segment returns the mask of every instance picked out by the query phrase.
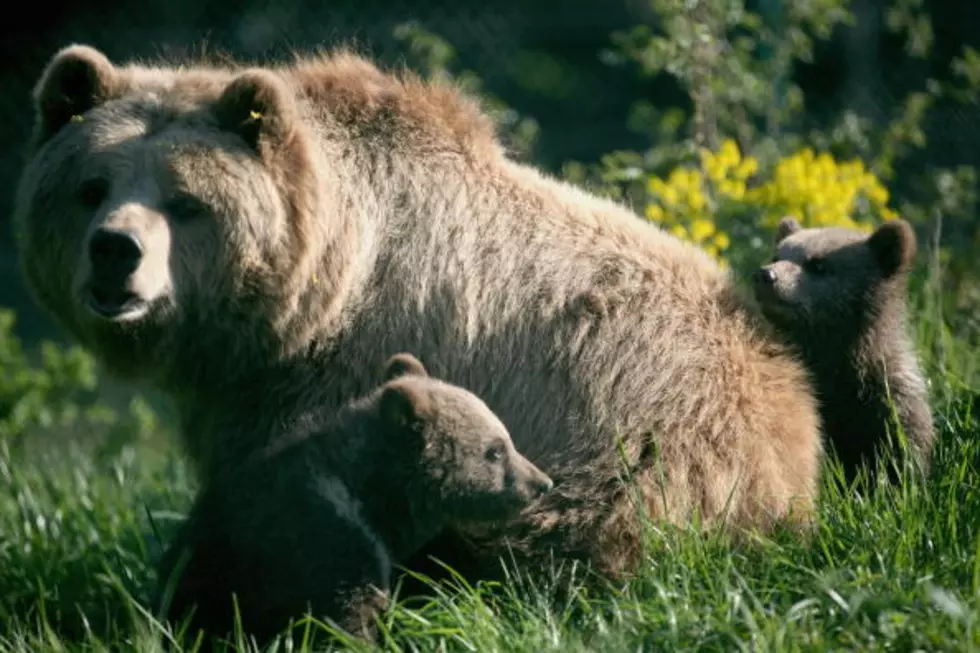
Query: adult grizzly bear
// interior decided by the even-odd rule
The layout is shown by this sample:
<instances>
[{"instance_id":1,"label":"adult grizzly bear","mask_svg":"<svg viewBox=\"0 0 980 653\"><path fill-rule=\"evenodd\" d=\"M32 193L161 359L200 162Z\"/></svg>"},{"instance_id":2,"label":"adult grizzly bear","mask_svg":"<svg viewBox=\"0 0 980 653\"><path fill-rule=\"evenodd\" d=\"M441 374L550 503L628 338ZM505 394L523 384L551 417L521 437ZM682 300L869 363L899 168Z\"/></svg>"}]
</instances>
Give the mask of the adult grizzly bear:
<instances>
[{"instance_id":1,"label":"adult grizzly bear","mask_svg":"<svg viewBox=\"0 0 980 653\"><path fill-rule=\"evenodd\" d=\"M805 368L772 338L764 321L712 258L621 207L507 159L485 114L452 87L385 73L349 52L307 57L273 68L115 65L92 47L73 45L55 54L35 88L36 130L18 190L15 216L24 271L37 299L116 374L148 380L170 394L181 414L183 440L204 481L289 431L311 410L339 406L379 384L379 363L399 350L417 353L432 375L477 393L506 424L518 449L556 481L556 487L532 514L482 537L481 554L496 556L506 540L518 561L550 555L583 559L609 575L627 570L638 554L637 508L620 478L625 468L640 490L646 515L681 524L699 514L702 524L768 529L778 522L803 523L813 515L821 450L819 418Z\"/></svg>"}]
</instances>

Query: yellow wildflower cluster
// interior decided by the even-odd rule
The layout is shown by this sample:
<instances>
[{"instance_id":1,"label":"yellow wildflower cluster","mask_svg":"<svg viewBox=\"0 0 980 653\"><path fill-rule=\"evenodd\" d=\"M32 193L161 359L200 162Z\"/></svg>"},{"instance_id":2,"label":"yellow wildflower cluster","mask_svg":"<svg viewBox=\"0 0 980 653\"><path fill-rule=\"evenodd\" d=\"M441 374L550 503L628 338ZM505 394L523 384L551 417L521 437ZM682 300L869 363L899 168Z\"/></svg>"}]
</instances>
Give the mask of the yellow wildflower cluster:
<instances>
[{"instance_id":1,"label":"yellow wildflower cluster","mask_svg":"<svg viewBox=\"0 0 980 653\"><path fill-rule=\"evenodd\" d=\"M798 217L803 225L816 227L841 226L870 232L874 226L870 218L875 215L884 220L896 219L897 215L888 207L889 193L873 173L866 170L860 159L839 163L826 153L815 154L812 149L806 148L778 162L770 181L749 191L745 200L764 208L764 226L773 228L783 215L790 214Z\"/></svg>"},{"instance_id":2,"label":"yellow wildflower cluster","mask_svg":"<svg viewBox=\"0 0 980 653\"><path fill-rule=\"evenodd\" d=\"M645 214L648 219L663 225L674 235L697 244L717 258L730 246L730 236L724 231L719 229L714 218L717 207L717 195L724 195L736 200L741 199L746 191L746 181L757 169L756 161L749 159L743 161L739 152L733 141L727 141L717 154L702 152L702 168L679 167L672 170L666 181L653 175L648 182L648 188L653 200L646 206Z\"/></svg>"},{"instance_id":3,"label":"yellow wildflower cluster","mask_svg":"<svg viewBox=\"0 0 980 653\"><path fill-rule=\"evenodd\" d=\"M888 207L888 192L860 160L838 163L828 154L817 155L808 148L779 161L769 180L750 188L750 181L760 168L757 159L743 156L734 140L726 139L716 153L702 148L700 155L700 167L677 167L664 179L654 176L648 180L649 201L645 209L645 217L663 226L678 237L693 242L724 263L723 255L731 244L729 235L719 223L719 218L733 213L761 215L761 227L772 228L783 215L795 215L806 226L845 226L869 231L873 225L864 218L874 215L886 220L897 216Z\"/></svg>"}]
</instances>

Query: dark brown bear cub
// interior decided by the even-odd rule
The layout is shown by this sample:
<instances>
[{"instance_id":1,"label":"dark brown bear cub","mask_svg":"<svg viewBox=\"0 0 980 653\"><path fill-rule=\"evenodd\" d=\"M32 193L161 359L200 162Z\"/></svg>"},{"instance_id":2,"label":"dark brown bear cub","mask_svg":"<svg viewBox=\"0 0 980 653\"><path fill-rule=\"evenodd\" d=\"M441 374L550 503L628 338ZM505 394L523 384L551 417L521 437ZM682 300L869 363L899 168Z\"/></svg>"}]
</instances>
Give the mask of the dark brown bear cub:
<instances>
[{"instance_id":1,"label":"dark brown bear cub","mask_svg":"<svg viewBox=\"0 0 980 653\"><path fill-rule=\"evenodd\" d=\"M792 216L781 220L776 235L776 253L771 263L757 270L753 278L755 293L768 320L798 347L814 379L819 397L824 434L839 458L850 482L864 465L873 477L879 455L896 442L893 407L915 457L924 471L930 466L934 433L926 386L906 327L907 275L916 254L916 238L910 225L902 220L888 221L869 236L844 228L803 228Z\"/></svg>"},{"instance_id":2,"label":"dark brown bear cub","mask_svg":"<svg viewBox=\"0 0 980 653\"><path fill-rule=\"evenodd\" d=\"M393 568L449 524L499 521L512 517L553 486L549 477L516 451L506 428L478 397L463 389L429 377L421 363L411 355L399 354L388 361L384 384L371 393L350 403L336 415L313 415L293 429L280 445L266 450L235 471L216 478L203 490L159 568L156 609L177 623L196 605L190 624L192 634L200 630L219 637L234 632L233 591L244 632L266 642L307 611L319 619L328 618L353 635L375 637L374 615L386 605Z\"/></svg>"}]
</instances>

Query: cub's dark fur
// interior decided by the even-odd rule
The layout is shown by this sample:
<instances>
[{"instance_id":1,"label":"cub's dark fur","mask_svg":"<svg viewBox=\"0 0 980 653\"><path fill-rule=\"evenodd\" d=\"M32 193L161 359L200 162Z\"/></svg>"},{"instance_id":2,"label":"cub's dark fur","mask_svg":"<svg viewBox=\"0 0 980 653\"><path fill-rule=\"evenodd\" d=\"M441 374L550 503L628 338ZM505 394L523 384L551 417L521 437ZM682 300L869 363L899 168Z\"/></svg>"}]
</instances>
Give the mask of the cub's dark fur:
<instances>
[{"instance_id":1,"label":"cub's dark fur","mask_svg":"<svg viewBox=\"0 0 980 653\"><path fill-rule=\"evenodd\" d=\"M331 419L313 415L308 425L298 425L289 442L264 452L233 472L214 479L201 493L187 520L159 566L157 609L177 623L194 607L190 630L220 636L234 632L233 591L245 632L264 643L308 610L317 618L329 618L349 633L371 639L376 635L374 616L386 606L393 567L451 523L486 522L510 518L552 487L551 479L516 451L506 428L478 397L463 389L429 377L419 361L405 353L388 360L385 383L369 395L352 402Z\"/></svg>"},{"instance_id":2,"label":"cub's dark fur","mask_svg":"<svg viewBox=\"0 0 980 653\"><path fill-rule=\"evenodd\" d=\"M841 461L849 481L865 463L872 474L890 428L892 444L896 441L892 403L915 456L924 470L929 468L935 434L927 390L906 325L908 272L913 263L917 245L912 227L902 219L886 222L869 236L846 228L803 228L793 217L784 217L777 228L776 253L771 263L758 269L752 277L756 296L770 322L798 347L817 385L824 433Z\"/></svg>"}]
</instances>

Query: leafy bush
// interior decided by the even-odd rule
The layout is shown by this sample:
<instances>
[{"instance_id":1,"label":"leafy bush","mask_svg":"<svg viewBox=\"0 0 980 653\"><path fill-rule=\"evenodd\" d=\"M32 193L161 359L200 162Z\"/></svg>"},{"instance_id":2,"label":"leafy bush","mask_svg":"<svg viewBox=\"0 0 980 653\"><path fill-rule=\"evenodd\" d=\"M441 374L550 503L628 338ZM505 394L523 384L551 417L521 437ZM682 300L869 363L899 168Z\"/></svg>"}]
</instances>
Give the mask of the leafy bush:
<instances>
[{"instance_id":1,"label":"leafy bush","mask_svg":"<svg viewBox=\"0 0 980 653\"><path fill-rule=\"evenodd\" d=\"M82 436L83 443L98 446L102 456L111 455L132 442L143 439L159 429L157 416L144 399L138 396L133 397L128 407L128 413L123 415L102 400L96 362L92 355L77 345L61 345L48 341L40 343L38 362L31 361L20 340L14 333L15 315L10 309L0 309L0 453L7 456L27 443L29 436L35 435L43 439L46 432L65 439L76 433Z\"/></svg>"},{"instance_id":2,"label":"leafy bush","mask_svg":"<svg viewBox=\"0 0 980 653\"><path fill-rule=\"evenodd\" d=\"M937 105L976 102L980 95L980 55L969 47L951 64L945 79L926 79L923 88L894 104L891 120L881 125L848 109L821 122L806 110L806 96L792 80L796 64L812 62L816 42L853 23L846 0L757 3L761 11L751 12L738 0L650 0L657 27L641 26L613 35L613 46L603 57L612 65L634 64L642 75L669 77L683 90L688 102L683 106L657 106L646 100L637 101L629 121L635 130L648 135L655 144L643 152L613 151L591 166L571 161L564 167L568 179L642 207L646 216L738 267L758 256L757 249L783 214L793 214L807 225L838 225L867 230L877 222L901 215L915 224L923 242L940 245L935 258L942 263L950 303L965 306L966 297L978 295L974 282L980 267L970 252L980 240L975 169L965 165L948 169L905 165L927 143L923 123ZM931 25L919 2L898 1L889 8L886 24L895 33L905 35L909 57L926 57L932 48Z\"/></svg>"}]
</instances>

